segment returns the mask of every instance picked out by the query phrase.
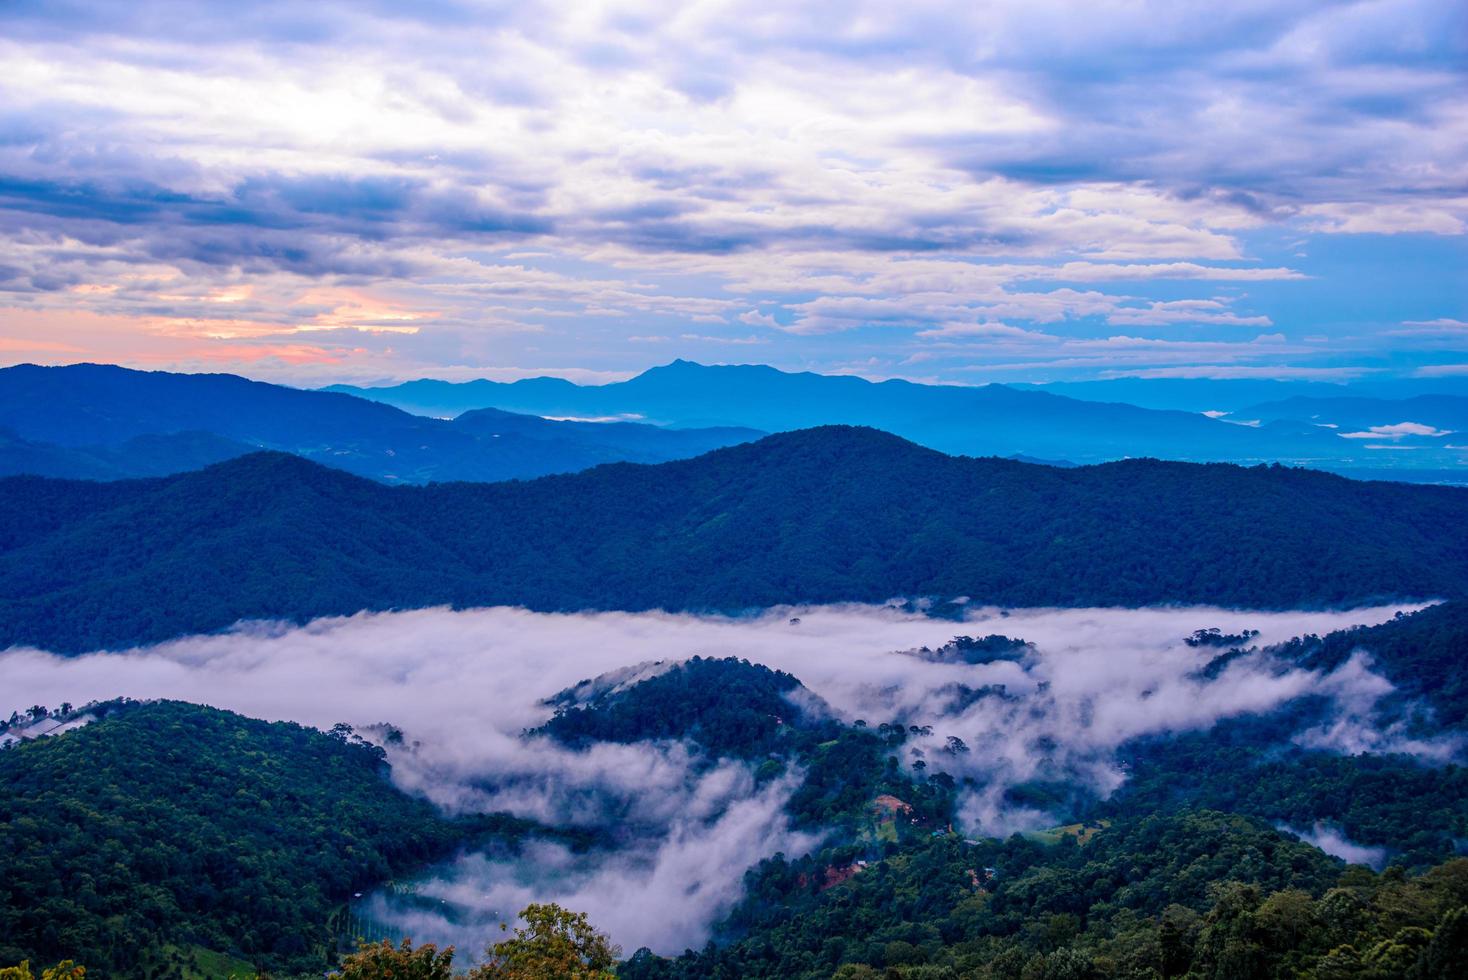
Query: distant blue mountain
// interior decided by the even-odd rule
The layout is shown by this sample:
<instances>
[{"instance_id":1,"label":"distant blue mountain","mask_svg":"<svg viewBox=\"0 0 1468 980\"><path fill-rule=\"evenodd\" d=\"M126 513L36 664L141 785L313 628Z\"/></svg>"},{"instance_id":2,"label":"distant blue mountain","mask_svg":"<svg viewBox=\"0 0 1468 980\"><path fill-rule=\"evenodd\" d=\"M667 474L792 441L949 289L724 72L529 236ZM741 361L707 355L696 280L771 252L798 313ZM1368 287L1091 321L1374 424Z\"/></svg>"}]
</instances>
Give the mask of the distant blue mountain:
<instances>
[{"instance_id":1,"label":"distant blue mountain","mask_svg":"<svg viewBox=\"0 0 1468 980\"><path fill-rule=\"evenodd\" d=\"M607 462L664 462L751 440L763 433L746 429L668 430L649 425L560 422L487 409L453 422L410 414L385 404L341 394L300 390L222 374L198 375L135 371L113 366L86 364L63 367L16 366L0 372L0 472L100 479L156 475L189 470L260 449L282 450L383 482L492 481L574 472Z\"/></svg>"},{"instance_id":2,"label":"distant blue mountain","mask_svg":"<svg viewBox=\"0 0 1468 980\"><path fill-rule=\"evenodd\" d=\"M1445 377L1374 380L1355 380L1348 383L1292 380L1187 378L1122 378L1037 384L1021 383L1012 386L1092 401L1125 402L1143 407L1197 412L1218 411L1234 413L1260 403L1300 398L1312 399L1350 397L1397 399L1433 394L1468 395L1468 378Z\"/></svg>"},{"instance_id":3,"label":"distant blue mountain","mask_svg":"<svg viewBox=\"0 0 1468 980\"><path fill-rule=\"evenodd\" d=\"M1344 431L1367 431L1375 427L1414 423L1460 435L1459 442L1468 439L1468 396L1429 394L1407 398L1391 399L1354 396L1321 397L1297 397L1250 406L1240 411L1238 416L1267 421L1288 420L1305 421L1320 425L1333 425Z\"/></svg>"},{"instance_id":4,"label":"distant blue mountain","mask_svg":"<svg viewBox=\"0 0 1468 980\"><path fill-rule=\"evenodd\" d=\"M510 383L417 381L385 388L334 387L330 390L381 400L409 411L443 416L483 407L558 416L631 416L674 425L742 425L773 432L830 424L852 424L876 427L946 453L1062 459L1082 463L1141 456L1194 461L1281 462L1366 468L1400 464L1304 419L1284 418L1243 425L1187 411L1070 398L1045 390L994 385L978 387L918 384L897 380L874 383L855 377L783 372L763 365L709 366L678 360L619 383L584 387L559 379L534 379ZM1234 394L1241 400L1281 390L1252 382ZM1451 466L1454 458L1411 459L1413 465Z\"/></svg>"},{"instance_id":5,"label":"distant blue mountain","mask_svg":"<svg viewBox=\"0 0 1468 980\"><path fill-rule=\"evenodd\" d=\"M1014 387L1089 401L1122 402L1155 409L1197 412L1217 411L1232 412L1252 404L1300 396L1328 397L1347 393L1345 385L1334 383L1244 379L1118 378L1114 379L1043 383L1015 383Z\"/></svg>"},{"instance_id":6,"label":"distant blue mountain","mask_svg":"<svg viewBox=\"0 0 1468 980\"><path fill-rule=\"evenodd\" d=\"M577 471L608 462L659 462L688 457L778 431L832 424L866 424L950 454L1091 463L1142 456L1189 461L1282 462L1362 475L1468 470L1464 438L1395 430L1357 439L1354 434L1407 421L1454 434L1468 429L1468 398L1438 394L1398 400L1356 397L1292 398L1250 405L1220 420L1197 413L1070 398L1040 390L995 385L963 387L784 372L763 365L710 366L679 360L620 383L587 387L548 377L511 383L418 381L390 388L305 391L231 376L142 372L98 364L51 368L26 365L0 370L0 472L100 479L157 475L190 470L261 448L288 452L384 482L495 481ZM645 421L585 421L604 417Z\"/></svg>"},{"instance_id":7,"label":"distant blue mountain","mask_svg":"<svg viewBox=\"0 0 1468 980\"><path fill-rule=\"evenodd\" d=\"M26 440L0 428L0 476L31 474L76 479L109 480L167 475L197 469L256 451L257 447L227 439L212 433L192 431L139 435L116 445L72 446Z\"/></svg>"}]
</instances>

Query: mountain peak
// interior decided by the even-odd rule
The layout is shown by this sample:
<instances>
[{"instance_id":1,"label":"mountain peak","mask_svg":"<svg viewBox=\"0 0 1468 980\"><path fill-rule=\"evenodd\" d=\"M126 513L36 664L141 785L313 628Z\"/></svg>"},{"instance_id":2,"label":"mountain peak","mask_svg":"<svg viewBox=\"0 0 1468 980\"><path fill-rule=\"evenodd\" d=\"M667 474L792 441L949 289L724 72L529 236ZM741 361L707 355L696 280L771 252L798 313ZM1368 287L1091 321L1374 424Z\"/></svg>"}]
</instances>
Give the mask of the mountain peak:
<instances>
[{"instance_id":1,"label":"mountain peak","mask_svg":"<svg viewBox=\"0 0 1468 980\"><path fill-rule=\"evenodd\" d=\"M740 468L751 468L768 474L777 471L800 473L809 471L812 466L827 473L847 469L871 473L889 473L930 466L940 466L951 461L950 457L887 432L866 426L828 425L777 433L752 442L719 450L704 459L719 458ZM699 460L688 460L684 465L699 466Z\"/></svg>"},{"instance_id":2,"label":"mountain peak","mask_svg":"<svg viewBox=\"0 0 1468 980\"><path fill-rule=\"evenodd\" d=\"M631 381L649 377L688 376L716 374L735 375L747 375L756 374L768 376L789 374L772 366L764 364L705 364L700 362L679 358L664 365L655 366L634 377Z\"/></svg>"},{"instance_id":3,"label":"mountain peak","mask_svg":"<svg viewBox=\"0 0 1468 980\"><path fill-rule=\"evenodd\" d=\"M337 468L324 465L292 453L270 450L261 450L216 463L197 471L179 474L164 479L185 480L198 480L211 483L221 480L233 484L261 483L280 484L290 482L318 482L330 480L355 484L370 484L371 481Z\"/></svg>"}]
</instances>

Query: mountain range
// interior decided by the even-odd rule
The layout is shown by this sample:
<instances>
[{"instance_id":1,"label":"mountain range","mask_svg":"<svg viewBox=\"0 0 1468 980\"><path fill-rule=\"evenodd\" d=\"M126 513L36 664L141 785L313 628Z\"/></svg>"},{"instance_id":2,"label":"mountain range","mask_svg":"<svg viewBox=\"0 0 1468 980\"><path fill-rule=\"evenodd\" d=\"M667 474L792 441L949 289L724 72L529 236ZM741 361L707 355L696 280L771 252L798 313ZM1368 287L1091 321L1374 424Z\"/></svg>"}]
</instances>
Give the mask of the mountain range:
<instances>
[{"instance_id":1,"label":"mountain range","mask_svg":"<svg viewBox=\"0 0 1468 980\"><path fill-rule=\"evenodd\" d=\"M612 461L653 463L685 458L778 431L830 424L869 425L945 453L1085 464L1139 456L1202 462L1285 462L1359 476L1446 483L1468 482L1468 446L1455 434L1468 429L1468 397L1437 393L1404 399L1296 396L1208 414L1067 397L1024 386L963 387L784 372L765 366L710 366L677 361L616 384L583 387L552 377L508 383L419 381L384 389L301 390L227 375L189 375L86 364L52 368L23 365L0 370L0 475L31 474L80 479L137 478L183 472L263 449L287 452L387 483L483 482L575 472ZM1230 390L1235 397L1302 389L1253 382Z\"/></svg>"},{"instance_id":2,"label":"mountain range","mask_svg":"<svg viewBox=\"0 0 1468 980\"><path fill-rule=\"evenodd\" d=\"M108 365L81 364L64 367L15 366L0 371L0 474L28 473L71 478L110 479L182 472L262 449L286 451L386 483L411 483L459 480L492 481L572 472L611 461L659 462L694 455L761 436L748 429L668 429L649 425L563 422L483 408L451 421L417 416L382 403L332 393L300 390L227 375L201 375L135 371Z\"/></svg>"},{"instance_id":3,"label":"mountain range","mask_svg":"<svg viewBox=\"0 0 1468 980\"><path fill-rule=\"evenodd\" d=\"M124 646L226 627L242 618L288 618L437 605L520 605L542 610L663 608L730 611L775 604L931 596L1020 605L1127 605L1170 602L1292 608L1396 597L1456 596L1468 591L1468 490L1347 479L1301 469L1137 460L1067 469L1006 460L953 458L869 428L828 427L792 432L661 465L618 464L525 482L388 487L287 455L262 452L173 477L106 483L14 477L0 482L0 645L29 644L69 651Z\"/></svg>"},{"instance_id":4,"label":"mountain range","mask_svg":"<svg viewBox=\"0 0 1468 980\"><path fill-rule=\"evenodd\" d=\"M382 388L334 386L331 391L375 399L419 414L448 415L483 407L556 416L637 418L682 425L742 425L773 432L830 424L855 424L879 428L948 454L1026 456L1086 463L1141 456L1196 461L1283 462L1327 468L1377 469L1452 468L1468 460L1468 450L1450 441L1422 438L1411 432L1390 434L1391 452L1320 425L1308 404L1292 412L1264 416L1248 411L1251 404L1304 391L1318 397L1350 391L1340 386L1253 382L1219 383L1161 394L1136 384L1119 389L1053 387L1103 398L1105 393L1147 395L1167 408L1057 395L1049 387L928 385L899 380L872 382L857 377L783 372L764 365L710 366L679 360L616 383L583 387L558 378L535 378L506 383L481 380L460 383L420 380ZM1409 416L1416 403L1401 405L1386 399L1365 399L1377 405L1370 426L1420 421ZM1468 407L1468 396L1437 395L1434 402ZM1185 402L1217 409L1212 412L1171 407Z\"/></svg>"}]
</instances>

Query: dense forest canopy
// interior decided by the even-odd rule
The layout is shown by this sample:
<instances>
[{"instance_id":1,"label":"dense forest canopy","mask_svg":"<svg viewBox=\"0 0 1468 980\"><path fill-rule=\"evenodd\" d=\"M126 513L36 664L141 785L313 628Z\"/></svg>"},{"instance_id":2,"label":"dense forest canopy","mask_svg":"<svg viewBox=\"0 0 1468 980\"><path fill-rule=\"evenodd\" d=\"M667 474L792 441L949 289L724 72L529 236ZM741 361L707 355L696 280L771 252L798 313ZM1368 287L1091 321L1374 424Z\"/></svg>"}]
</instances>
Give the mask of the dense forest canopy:
<instances>
[{"instance_id":1,"label":"dense forest canopy","mask_svg":"<svg viewBox=\"0 0 1468 980\"><path fill-rule=\"evenodd\" d=\"M895 765L908 733L901 723L800 727L774 723L796 679L737 660L698 660L557 715L545 730L584 742L591 731L610 739L701 737L710 752L740 755L738 732L765 758L789 753L808 773L790 808L795 815L840 830L810 855L765 861L747 874L745 899L718 927L715 943L671 959L641 949L620 970L635 978L866 978L1337 977L1452 977L1468 964L1468 860L1453 858L1468 831L1468 771L1403 756L1346 755L1302 748L1293 739L1318 719L1319 702L1307 697L1269 716L1248 716L1207 731L1140 740L1123 751L1130 774L1122 791L1107 800L1072 791L1048 801L1080 821L1048 833L971 840L951 831L956 792L972 781L947 775L941 756L919 771ZM1440 611L1418 622L1415 617L1311 640L1312 655L1380 640L1385 666L1405 671L1421 663L1404 633L1465 648L1449 631L1457 619ZM1343 864L1288 832L1323 824L1344 829L1350 840L1381 845L1386 873ZM1021 640L958 637L954 652L1023 648ZM872 800L898 800L890 821ZM1016 788L1038 799L1046 786Z\"/></svg>"},{"instance_id":2,"label":"dense forest canopy","mask_svg":"<svg viewBox=\"0 0 1468 980\"><path fill-rule=\"evenodd\" d=\"M1404 755L1346 755L1305 747L1296 739L1323 711L1319 698L1305 697L1267 715L1247 715L1208 730L1150 737L1122 746L1128 779L1114 795L1039 782L1010 789L1016 803L1048 809L1060 823L1043 833L969 837L960 829L958 803L985 778L955 764L962 745L915 763L909 749L919 731L898 717L838 721L796 677L744 659L697 657L640 671L640 680L600 686L593 680L546 698L547 722L524 739L548 737L579 753L603 743L686 742L708 761L737 760L762 783L794 773L798 780L784 811L818 841L807 854L776 855L748 869L742 900L715 925L711 944L676 957L636 950L616 970L633 978L1099 978L1457 977L1468 955L1468 861L1454 857L1468 832L1466 770ZM535 828L505 817L451 820L390 785L384 753L343 726L328 734L176 702L120 702L89 707L92 724L0 751L1 962L79 960L105 976L196 977L265 968L282 977L321 970L343 948L342 910L353 895L473 842L492 839L512 848ZM1381 625L1284 644L1276 656L1325 662L1372 643L1389 673L1441 669L1462 645L1461 612L1451 604ZM991 634L916 653L950 664L1034 654L1022 639ZM350 970L411 968L437 977L449 968L444 954L377 945L349 963ZM1326 825L1379 856L1380 872L1345 864L1295 835ZM1401 716L1423 733L1450 731L1451 697L1432 713ZM614 833L580 846L617 847ZM387 726L376 737L403 737Z\"/></svg>"},{"instance_id":3,"label":"dense forest canopy","mask_svg":"<svg viewBox=\"0 0 1468 980\"><path fill-rule=\"evenodd\" d=\"M1359 482L1305 470L1131 461L1069 470L1003 460L948 457L872 430L834 427L784 434L688 460L654 466L619 465L523 483L387 488L287 456L255 455L177 477L103 485L12 477L0 485L0 644L26 643L66 651L123 646L226 627L242 618L304 618L374 609L507 604L546 610L663 608L730 611L790 602L884 601L894 596L960 596L1006 605L1116 605L1206 603L1278 609L1353 603L1376 598L1462 596L1468 583L1468 490Z\"/></svg>"},{"instance_id":4,"label":"dense forest canopy","mask_svg":"<svg viewBox=\"0 0 1468 980\"><path fill-rule=\"evenodd\" d=\"M102 719L70 732L0 749L0 963L77 959L101 976L177 976L185 949L228 955L260 969L290 973L318 969L337 944L330 919L353 893L432 859L474 833L516 829L514 822L456 823L389 784L382 750L342 732L328 734L294 724L261 722L211 708L177 702L109 704L98 709Z\"/></svg>"},{"instance_id":5,"label":"dense forest canopy","mask_svg":"<svg viewBox=\"0 0 1468 980\"><path fill-rule=\"evenodd\" d=\"M1040 978L1215 978L1225 980L1307 977L1451 978L1468 962L1468 860L1456 859L1417 877L1342 867L1307 845L1292 841L1259 822L1208 811L1122 821L1095 830L1082 845L1072 833L1054 843L1022 837L973 843L948 835L897 845L889 856L832 886L826 869L850 860L836 848L793 861L776 857L749 873L747 900L729 917L725 941L671 960L638 951L620 973L629 978L780 978L784 980L875 980L879 978Z\"/></svg>"}]
</instances>

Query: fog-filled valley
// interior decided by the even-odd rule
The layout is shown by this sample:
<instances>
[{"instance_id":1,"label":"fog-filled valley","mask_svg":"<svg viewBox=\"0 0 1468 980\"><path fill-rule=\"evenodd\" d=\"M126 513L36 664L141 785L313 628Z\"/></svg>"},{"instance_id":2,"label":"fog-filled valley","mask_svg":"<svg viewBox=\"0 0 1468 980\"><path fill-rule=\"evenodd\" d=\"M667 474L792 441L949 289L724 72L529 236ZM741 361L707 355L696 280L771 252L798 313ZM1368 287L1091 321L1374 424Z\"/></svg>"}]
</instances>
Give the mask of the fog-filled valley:
<instances>
[{"instance_id":1,"label":"fog-filled valley","mask_svg":"<svg viewBox=\"0 0 1468 980\"><path fill-rule=\"evenodd\" d=\"M362 890L344 921L368 934L453 944L471 955L528 901L553 901L585 912L623 948L672 956L741 931L730 917L751 888L745 872L777 859L830 862L833 848L852 869L931 840L1038 840L1080 820L1100 840L1152 810L1157 785L1180 778L1169 752L1197 751L1196 739L1249 747L1249 767L1327 768L1337 788L1367 779L1419 791L1427 780L1459 785L1461 704L1403 681L1411 670L1377 634L1444 610L1400 605L1313 612L1268 612L1199 607L1019 609L904 604L783 607L737 618L658 613L544 614L509 608L366 614L305 624L256 623L140 649L65 656L20 647L0 656L17 704L67 705L74 731L99 730L139 708L113 699L210 704L251 718L302 723L380 748L397 791L429 802L445 823L511 818L512 825L454 833L440 863L420 863L390 886ZM1339 799L1252 799L1230 807L1258 821L1258 832L1298 838L1354 863L1431 862L1451 853L1468 824L1462 798L1448 792L1437 828L1404 821L1372 803L1344 808ZM1191 772L1200 785L1154 810L1187 812L1245 774ZM10 750L4 762L61 743L55 736Z\"/></svg>"}]
</instances>

